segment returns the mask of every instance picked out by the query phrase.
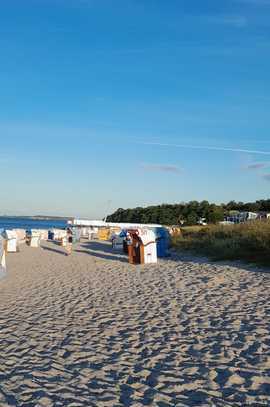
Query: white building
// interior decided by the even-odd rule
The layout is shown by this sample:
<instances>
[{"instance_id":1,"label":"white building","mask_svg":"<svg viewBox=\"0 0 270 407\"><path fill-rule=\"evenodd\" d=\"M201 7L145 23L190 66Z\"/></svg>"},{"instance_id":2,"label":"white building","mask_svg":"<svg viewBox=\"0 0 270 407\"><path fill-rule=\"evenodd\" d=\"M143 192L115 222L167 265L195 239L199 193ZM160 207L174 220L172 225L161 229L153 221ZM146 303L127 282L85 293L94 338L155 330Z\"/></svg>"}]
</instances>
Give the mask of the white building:
<instances>
[{"instance_id":1,"label":"white building","mask_svg":"<svg viewBox=\"0 0 270 407\"><path fill-rule=\"evenodd\" d=\"M225 220L229 222L238 223L242 223L258 219L258 214L253 212L240 212L238 213L233 215L227 216Z\"/></svg>"}]
</instances>

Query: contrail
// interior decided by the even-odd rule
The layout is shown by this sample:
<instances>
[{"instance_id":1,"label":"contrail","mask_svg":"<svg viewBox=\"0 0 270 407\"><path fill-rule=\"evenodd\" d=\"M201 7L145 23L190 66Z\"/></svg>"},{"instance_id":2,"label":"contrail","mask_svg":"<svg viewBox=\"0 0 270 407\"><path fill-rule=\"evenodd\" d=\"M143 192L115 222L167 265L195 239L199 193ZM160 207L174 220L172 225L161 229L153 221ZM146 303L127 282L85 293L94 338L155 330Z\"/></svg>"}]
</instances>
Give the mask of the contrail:
<instances>
[{"instance_id":1,"label":"contrail","mask_svg":"<svg viewBox=\"0 0 270 407\"><path fill-rule=\"evenodd\" d=\"M218 151L235 152L246 153L251 154L270 155L270 151L254 150L250 150L244 149L219 147L205 146L184 145L182 144L169 144L165 143L149 142L142 142L139 144L168 147L183 148L191 149L208 150Z\"/></svg>"}]
</instances>

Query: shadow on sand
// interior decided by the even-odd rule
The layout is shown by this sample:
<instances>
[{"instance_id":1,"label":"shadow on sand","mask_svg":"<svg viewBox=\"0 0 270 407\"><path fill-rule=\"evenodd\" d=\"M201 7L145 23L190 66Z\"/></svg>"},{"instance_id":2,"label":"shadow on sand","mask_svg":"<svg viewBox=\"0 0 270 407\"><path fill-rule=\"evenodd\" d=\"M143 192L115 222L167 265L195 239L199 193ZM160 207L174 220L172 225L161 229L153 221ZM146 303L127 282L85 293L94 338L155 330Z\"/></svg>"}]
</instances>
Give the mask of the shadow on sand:
<instances>
[{"instance_id":1,"label":"shadow on sand","mask_svg":"<svg viewBox=\"0 0 270 407\"><path fill-rule=\"evenodd\" d=\"M121 252L121 250L114 250L112 247L111 243L106 241L102 242L103 241L89 241L91 242L81 243L81 247L85 248L86 249L90 249L90 250L99 252L99 251L112 254L120 254Z\"/></svg>"},{"instance_id":2,"label":"shadow on sand","mask_svg":"<svg viewBox=\"0 0 270 407\"><path fill-rule=\"evenodd\" d=\"M127 257L123 254L122 253L121 249L113 249L111 245L107 242L93 241L91 242L84 243L80 244L81 248L77 249L75 249L76 252L89 254L89 255L103 259L108 260L120 261L121 262L127 263Z\"/></svg>"},{"instance_id":3,"label":"shadow on sand","mask_svg":"<svg viewBox=\"0 0 270 407\"><path fill-rule=\"evenodd\" d=\"M215 267L227 267L239 269L251 272L260 273L270 273L270 269L262 266L257 265L253 263L248 263L241 260L213 260L205 256L198 254L186 251L178 251L172 250L170 260L176 262L190 262L195 263L199 265L211 265Z\"/></svg>"},{"instance_id":4,"label":"shadow on sand","mask_svg":"<svg viewBox=\"0 0 270 407\"><path fill-rule=\"evenodd\" d=\"M92 256L106 260L112 260L120 262L127 263L128 262L127 258L124 258L120 256L115 255L111 255L99 252L97 252L89 250L80 249L76 249L75 252L81 253L85 253Z\"/></svg>"},{"instance_id":5,"label":"shadow on sand","mask_svg":"<svg viewBox=\"0 0 270 407\"><path fill-rule=\"evenodd\" d=\"M168 261L178 263L182 262L187 263L191 262L201 266L208 265L215 267L230 267L256 273L270 273L269 268L265 268L261 266L257 266L256 264L246 263L242 261L216 261L192 252L178 251L172 249L170 252L170 256L163 258L159 258L157 262L166 262ZM74 252L87 254L101 259L126 263L128 262L127 255L123 253L121 248L117 249L113 249L110 243L105 241L91 241L89 242L82 242L74 247ZM66 256L65 250L54 244L54 247L43 245L42 249Z\"/></svg>"},{"instance_id":6,"label":"shadow on sand","mask_svg":"<svg viewBox=\"0 0 270 407\"><path fill-rule=\"evenodd\" d=\"M43 250L54 252L58 254L65 255L66 255L66 251L65 253L63 250L50 247L46 246L41 246Z\"/></svg>"}]
</instances>

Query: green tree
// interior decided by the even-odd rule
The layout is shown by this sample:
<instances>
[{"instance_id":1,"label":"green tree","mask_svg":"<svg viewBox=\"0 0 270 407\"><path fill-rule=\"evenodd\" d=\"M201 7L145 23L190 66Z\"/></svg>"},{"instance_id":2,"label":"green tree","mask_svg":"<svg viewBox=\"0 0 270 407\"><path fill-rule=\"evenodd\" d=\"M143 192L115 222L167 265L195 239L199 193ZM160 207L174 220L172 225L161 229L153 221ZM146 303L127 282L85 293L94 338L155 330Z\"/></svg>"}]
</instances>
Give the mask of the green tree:
<instances>
[{"instance_id":1,"label":"green tree","mask_svg":"<svg viewBox=\"0 0 270 407\"><path fill-rule=\"evenodd\" d=\"M192 226L197 224L198 218L198 217L195 212L190 212L186 218L186 220L185 225Z\"/></svg>"},{"instance_id":2,"label":"green tree","mask_svg":"<svg viewBox=\"0 0 270 407\"><path fill-rule=\"evenodd\" d=\"M209 223L213 223L215 224L219 222L224 220L224 210L222 207L214 205L211 205L211 206L206 218Z\"/></svg>"}]
</instances>

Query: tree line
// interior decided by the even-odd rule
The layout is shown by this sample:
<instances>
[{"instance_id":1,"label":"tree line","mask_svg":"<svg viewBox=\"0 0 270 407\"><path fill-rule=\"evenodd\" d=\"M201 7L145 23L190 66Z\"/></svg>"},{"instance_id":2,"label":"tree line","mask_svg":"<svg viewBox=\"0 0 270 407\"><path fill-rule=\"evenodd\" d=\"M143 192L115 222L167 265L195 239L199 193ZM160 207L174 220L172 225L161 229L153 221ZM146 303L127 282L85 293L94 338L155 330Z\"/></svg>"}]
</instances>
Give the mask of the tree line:
<instances>
[{"instance_id":1,"label":"tree line","mask_svg":"<svg viewBox=\"0 0 270 407\"><path fill-rule=\"evenodd\" d=\"M126 209L120 208L106 218L108 222L146 223L156 223L166 225L179 225L184 223L186 225L195 225L200 219L205 218L207 223L216 223L223 220L225 216L229 215L236 211L265 212L270 212L270 199L247 203L231 201L226 204L221 204L219 205L211 203L205 200L200 202L196 201L191 201L186 203L172 204L165 204L153 206L132 208Z\"/></svg>"}]
</instances>

